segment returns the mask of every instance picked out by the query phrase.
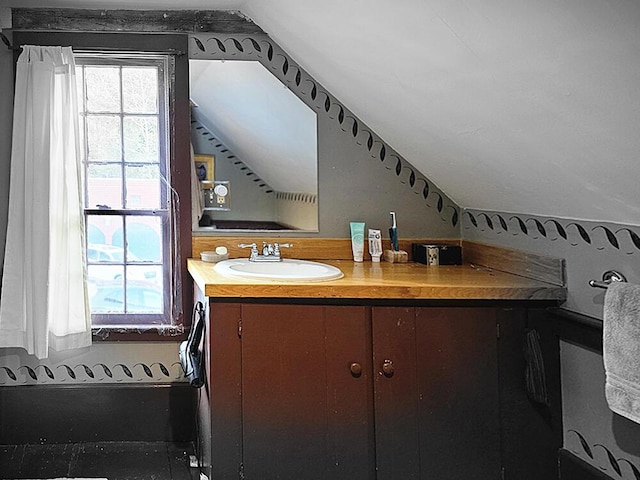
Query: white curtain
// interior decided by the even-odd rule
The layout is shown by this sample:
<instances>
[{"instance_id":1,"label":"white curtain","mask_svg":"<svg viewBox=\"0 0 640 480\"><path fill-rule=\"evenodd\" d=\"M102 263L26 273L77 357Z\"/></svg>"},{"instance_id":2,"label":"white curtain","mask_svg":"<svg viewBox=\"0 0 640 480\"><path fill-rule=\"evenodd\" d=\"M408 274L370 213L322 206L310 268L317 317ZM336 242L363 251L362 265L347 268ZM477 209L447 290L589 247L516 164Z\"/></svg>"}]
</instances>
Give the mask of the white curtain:
<instances>
[{"instance_id":1,"label":"white curtain","mask_svg":"<svg viewBox=\"0 0 640 480\"><path fill-rule=\"evenodd\" d=\"M21 347L39 358L47 358L50 348L57 351L85 347L91 345L91 325L84 265L84 232L81 196L81 165L79 127L76 90L75 64L71 47L56 47L24 46L17 63L12 144L8 224L0 304L0 347Z\"/></svg>"}]
</instances>

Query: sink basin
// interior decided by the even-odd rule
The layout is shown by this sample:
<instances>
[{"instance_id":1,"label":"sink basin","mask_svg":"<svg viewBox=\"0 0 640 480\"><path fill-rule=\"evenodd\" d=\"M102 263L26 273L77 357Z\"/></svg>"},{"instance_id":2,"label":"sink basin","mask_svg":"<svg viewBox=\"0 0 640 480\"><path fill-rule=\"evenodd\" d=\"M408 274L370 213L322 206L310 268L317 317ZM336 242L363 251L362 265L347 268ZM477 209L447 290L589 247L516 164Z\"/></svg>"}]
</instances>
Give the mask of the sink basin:
<instances>
[{"instance_id":1,"label":"sink basin","mask_svg":"<svg viewBox=\"0 0 640 480\"><path fill-rule=\"evenodd\" d=\"M294 259L284 259L279 262L251 262L246 258L223 260L214 266L214 270L220 274L227 277L243 279L288 281L295 282L301 281L312 282L336 280L344 276L341 270L333 266L317 262Z\"/></svg>"}]
</instances>

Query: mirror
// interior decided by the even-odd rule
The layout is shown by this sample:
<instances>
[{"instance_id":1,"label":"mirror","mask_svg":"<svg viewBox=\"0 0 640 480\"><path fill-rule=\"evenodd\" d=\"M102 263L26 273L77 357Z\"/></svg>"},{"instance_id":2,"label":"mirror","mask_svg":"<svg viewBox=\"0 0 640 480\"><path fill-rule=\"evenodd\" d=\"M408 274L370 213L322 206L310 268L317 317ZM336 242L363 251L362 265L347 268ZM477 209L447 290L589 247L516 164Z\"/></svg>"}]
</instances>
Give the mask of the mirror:
<instances>
[{"instance_id":1,"label":"mirror","mask_svg":"<svg viewBox=\"0 0 640 480\"><path fill-rule=\"evenodd\" d=\"M317 117L315 112L310 108L258 61L190 59L190 92L192 104L192 144L196 155L213 156L212 172L200 182L205 211L197 230L212 230L295 230L318 231L317 186ZM222 199L216 192L226 193ZM224 189L218 188L223 183Z\"/></svg>"}]
</instances>

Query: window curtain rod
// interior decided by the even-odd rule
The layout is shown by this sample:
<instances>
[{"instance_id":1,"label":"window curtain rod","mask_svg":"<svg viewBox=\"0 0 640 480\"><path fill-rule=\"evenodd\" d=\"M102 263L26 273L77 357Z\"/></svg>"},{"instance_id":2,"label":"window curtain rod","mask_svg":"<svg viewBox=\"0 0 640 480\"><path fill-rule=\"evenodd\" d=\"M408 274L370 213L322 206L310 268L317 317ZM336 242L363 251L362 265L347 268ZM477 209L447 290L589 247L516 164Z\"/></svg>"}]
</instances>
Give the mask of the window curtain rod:
<instances>
[{"instance_id":1,"label":"window curtain rod","mask_svg":"<svg viewBox=\"0 0 640 480\"><path fill-rule=\"evenodd\" d=\"M75 51L90 52L95 52L104 51L128 53L139 52L139 50L135 49L120 48L110 47L94 47L83 47ZM172 55L181 56L185 55L185 52L181 50L171 49L166 50L162 50L146 51L145 53L169 54ZM8 38L0 31L0 38L9 50L16 51L21 51L23 47L17 47L12 45Z\"/></svg>"},{"instance_id":2,"label":"window curtain rod","mask_svg":"<svg viewBox=\"0 0 640 480\"><path fill-rule=\"evenodd\" d=\"M171 55L182 56L186 54L184 51L180 50L173 49L159 50L146 50L142 51L138 48L114 47L106 47L95 46L91 47L80 47L74 50L74 52L81 53L107 52L124 53L133 53L156 54L167 54Z\"/></svg>"}]
</instances>

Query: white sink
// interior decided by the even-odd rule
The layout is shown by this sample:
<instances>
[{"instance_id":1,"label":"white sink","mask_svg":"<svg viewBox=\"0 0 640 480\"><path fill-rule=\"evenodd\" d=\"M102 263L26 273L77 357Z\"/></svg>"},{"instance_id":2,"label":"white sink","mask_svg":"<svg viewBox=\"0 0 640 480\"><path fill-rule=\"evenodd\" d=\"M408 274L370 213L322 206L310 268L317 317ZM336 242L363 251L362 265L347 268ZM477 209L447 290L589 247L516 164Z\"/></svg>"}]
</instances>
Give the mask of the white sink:
<instances>
[{"instance_id":1,"label":"white sink","mask_svg":"<svg viewBox=\"0 0 640 480\"><path fill-rule=\"evenodd\" d=\"M247 257L238 259L231 259L218 262L214 267L215 271L224 276L233 278L261 280L272 280L298 282L298 281L313 282L336 280L344 276L341 270L333 266L317 262L294 259L284 259L278 262L250 262Z\"/></svg>"}]
</instances>

